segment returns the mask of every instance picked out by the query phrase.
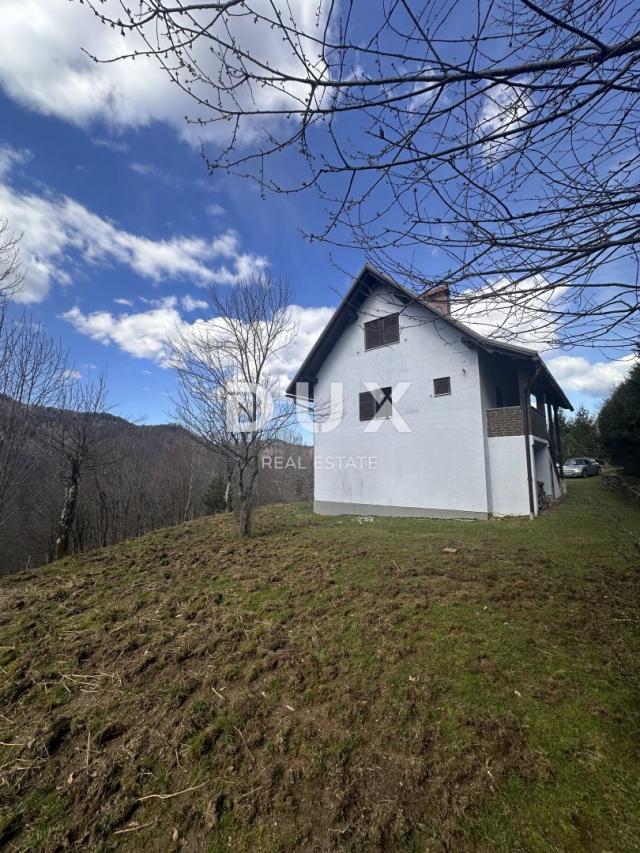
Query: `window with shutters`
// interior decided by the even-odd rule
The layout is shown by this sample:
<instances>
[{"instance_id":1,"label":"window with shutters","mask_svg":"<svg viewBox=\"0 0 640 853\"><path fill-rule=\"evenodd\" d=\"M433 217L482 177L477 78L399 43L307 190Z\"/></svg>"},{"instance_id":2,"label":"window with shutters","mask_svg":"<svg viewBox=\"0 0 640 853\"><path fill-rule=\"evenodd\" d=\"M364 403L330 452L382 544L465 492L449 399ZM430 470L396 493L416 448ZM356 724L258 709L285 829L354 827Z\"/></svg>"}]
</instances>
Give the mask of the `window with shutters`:
<instances>
[{"instance_id":1,"label":"window with shutters","mask_svg":"<svg viewBox=\"0 0 640 853\"><path fill-rule=\"evenodd\" d=\"M377 418L387 418L392 417L392 387L385 387L372 392L368 390L359 394L359 415L361 421L368 421Z\"/></svg>"},{"instance_id":2,"label":"window with shutters","mask_svg":"<svg viewBox=\"0 0 640 853\"><path fill-rule=\"evenodd\" d=\"M441 377L433 380L434 396L442 396L451 394L451 388L450 377Z\"/></svg>"},{"instance_id":3,"label":"window with shutters","mask_svg":"<svg viewBox=\"0 0 640 853\"><path fill-rule=\"evenodd\" d=\"M398 342L399 340L399 313L393 313L364 323L365 345L366 350Z\"/></svg>"}]
</instances>

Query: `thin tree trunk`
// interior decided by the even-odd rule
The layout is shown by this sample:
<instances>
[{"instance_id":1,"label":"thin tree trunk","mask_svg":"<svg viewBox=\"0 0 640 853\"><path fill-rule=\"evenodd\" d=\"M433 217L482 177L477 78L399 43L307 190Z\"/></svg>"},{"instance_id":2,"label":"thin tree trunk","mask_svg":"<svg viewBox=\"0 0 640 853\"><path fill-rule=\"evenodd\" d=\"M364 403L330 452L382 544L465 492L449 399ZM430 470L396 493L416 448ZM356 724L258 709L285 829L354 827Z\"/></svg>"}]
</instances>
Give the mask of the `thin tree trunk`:
<instances>
[{"instance_id":1,"label":"thin tree trunk","mask_svg":"<svg viewBox=\"0 0 640 853\"><path fill-rule=\"evenodd\" d=\"M233 468L230 465L227 470L227 480L225 490L224 498L225 504L225 508L226 512L231 512L233 508L232 491Z\"/></svg>"},{"instance_id":2,"label":"thin tree trunk","mask_svg":"<svg viewBox=\"0 0 640 853\"><path fill-rule=\"evenodd\" d=\"M243 538L251 538L253 531L253 525L256 497L257 460L250 460L248 469L240 470L238 474L238 485L234 509L236 534Z\"/></svg>"},{"instance_id":3,"label":"thin tree trunk","mask_svg":"<svg viewBox=\"0 0 640 853\"><path fill-rule=\"evenodd\" d=\"M190 466L189 479L188 492L182 521L186 521L190 520L190 514L192 502L193 482L193 463L192 460Z\"/></svg>"},{"instance_id":4,"label":"thin tree trunk","mask_svg":"<svg viewBox=\"0 0 640 853\"><path fill-rule=\"evenodd\" d=\"M76 515L79 480L80 471L77 465L73 463L68 481L66 487L63 507L59 523L58 537L55 544L54 559L57 560L65 557L68 553L71 534Z\"/></svg>"},{"instance_id":5,"label":"thin tree trunk","mask_svg":"<svg viewBox=\"0 0 640 853\"><path fill-rule=\"evenodd\" d=\"M236 534L242 538L251 538L253 530L253 507L250 498L246 496L241 496L235 509L235 528Z\"/></svg>"}]
</instances>

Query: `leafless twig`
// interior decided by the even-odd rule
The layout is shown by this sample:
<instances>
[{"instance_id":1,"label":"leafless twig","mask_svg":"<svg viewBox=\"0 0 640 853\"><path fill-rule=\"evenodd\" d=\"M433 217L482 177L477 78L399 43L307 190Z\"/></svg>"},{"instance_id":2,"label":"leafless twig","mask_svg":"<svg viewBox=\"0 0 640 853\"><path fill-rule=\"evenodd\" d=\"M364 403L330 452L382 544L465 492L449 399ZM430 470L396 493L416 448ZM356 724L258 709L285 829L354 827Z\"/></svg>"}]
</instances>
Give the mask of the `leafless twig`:
<instances>
[{"instance_id":1,"label":"leafless twig","mask_svg":"<svg viewBox=\"0 0 640 853\"><path fill-rule=\"evenodd\" d=\"M535 328L535 339L557 344L625 348L639 336L640 290L640 155L638 151L640 44L640 6L623 0L498 0L399 2L388 3L318 0L314 16L306 4L236 0L184 4L168 0L141 0L132 6L113 0L87 0L99 19L125 36L122 56L94 57L99 61L154 59L194 106L193 125L210 132L208 165L254 181L263 193L314 193L328 212L323 222L307 236L364 251L369 259L422 292L445 282L455 289L455 306L468 318L487 317L487 301L494 310L487 320L499 334L514 334L514 327Z\"/></svg>"}]
</instances>

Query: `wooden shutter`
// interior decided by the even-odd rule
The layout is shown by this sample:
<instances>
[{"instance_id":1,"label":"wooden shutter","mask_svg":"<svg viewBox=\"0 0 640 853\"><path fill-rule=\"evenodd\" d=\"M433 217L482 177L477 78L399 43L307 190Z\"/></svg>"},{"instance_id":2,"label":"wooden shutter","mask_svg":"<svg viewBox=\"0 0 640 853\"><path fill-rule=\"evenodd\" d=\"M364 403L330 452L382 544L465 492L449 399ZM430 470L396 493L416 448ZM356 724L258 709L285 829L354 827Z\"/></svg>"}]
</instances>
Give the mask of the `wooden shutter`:
<instances>
[{"instance_id":1,"label":"wooden shutter","mask_svg":"<svg viewBox=\"0 0 640 853\"><path fill-rule=\"evenodd\" d=\"M395 313L381 318L383 330L382 335L384 345L385 344L391 344L399 341L399 314Z\"/></svg>"},{"instance_id":2,"label":"wooden shutter","mask_svg":"<svg viewBox=\"0 0 640 853\"><path fill-rule=\"evenodd\" d=\"M434 392L435 396L449 395L451 392L450 377L441 377L433 380Z\"/></svg>"},{"instance_id":3,"label":"wooden shutter","mask_svg":"<svg viewBox=\"0 0 640 853\"><path fill-rule=\"evenodd\" d=\"M367 391L359 394L359 416L361 421L366 421L371 420L377 417L392 417L392 389L390 386L371 392Z\"/></svg>"},{"instance_id":4,"label":"wooden shutter","mask_svg":"<svg viewBox=\"0 0 640 853\"><path fill-rule=\"evenodd\" d=\"M395 313L369 321L364 324L365 336L365 349L370 349L384 345L398 342L400 338L399 333L399 314Z\"/></svg>"},{"instance_id":5,"label":"wooden shutter","mask_svg":"<svg viewBox=\"0 0 640 853\"><path fill-rule=\"evenodd\" d=\"M373 320L364 324L365 336L365 349L369 349L381 346L383 342L382 333L383 335L382 318L380 319Z\"/></svg>"},{"instance_id":6,"label":"wooden shutter","mask_svg":"<svg viewBox=\"0 0 640 853\"><path fill-rule=\"evenodd\" d=\"M376 411L376 400L371 392L366 391L359 394L359 416L361 421L366 421L371 420L375 417Z\"/></svg>"}]
</instances>

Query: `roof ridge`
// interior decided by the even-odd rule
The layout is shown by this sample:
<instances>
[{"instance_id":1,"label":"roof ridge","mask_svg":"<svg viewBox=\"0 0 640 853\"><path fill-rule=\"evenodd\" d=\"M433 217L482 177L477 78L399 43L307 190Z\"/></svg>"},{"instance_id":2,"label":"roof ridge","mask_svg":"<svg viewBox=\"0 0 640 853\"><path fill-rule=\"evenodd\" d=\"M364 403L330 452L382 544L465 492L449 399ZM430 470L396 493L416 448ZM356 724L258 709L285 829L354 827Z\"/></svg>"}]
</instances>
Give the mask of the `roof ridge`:
<instances>
[{"instance_id":1,"label":"roof ridge","mask_svg":"<svg viewBox=\"0 0 640 853\"><path fill-rule=\"evenodd\" d=\"M559 385L545 364L538 351L501 341L495 338L483 335L450 314L442 311L435 305L423 300L415 293L366 260L358 275L353 279L352 284L286 389L286 396L296 397L296 385L302 382L315 382L315 373L327 357L321 355L321 350L325 347L330 335L339 324L349 308L354 309L350 302L364 284L367 273L377 278L380 282L393 288L469 337L477 344L490 352L497 350L507 354L540 363L545 374L553 386L557 389L559 399L563 401L562 407L573 410L571 404ZM302 380L318 353L320 362L314 366L313 374ZM338 329L336 339L343 331L347 324L343 322L343 328Z\"/></svg>"}]
</instances>

